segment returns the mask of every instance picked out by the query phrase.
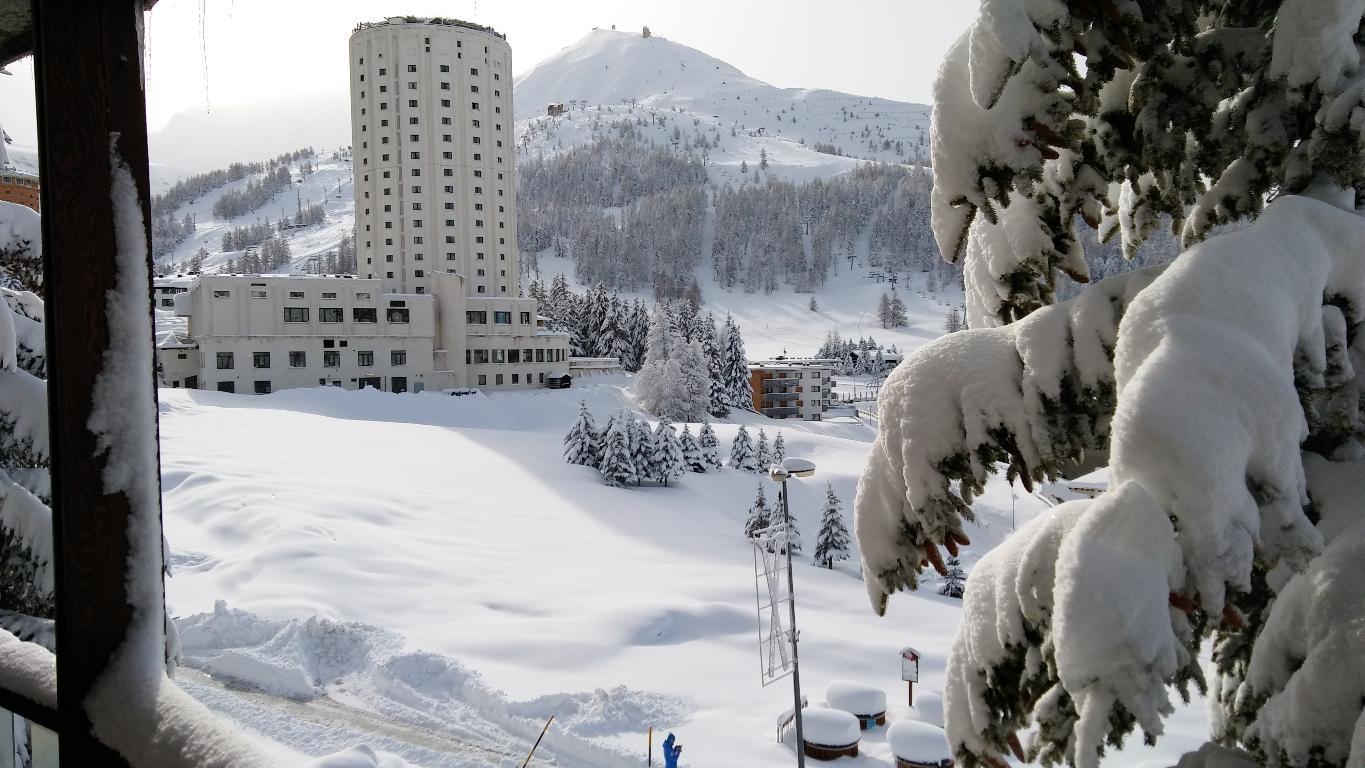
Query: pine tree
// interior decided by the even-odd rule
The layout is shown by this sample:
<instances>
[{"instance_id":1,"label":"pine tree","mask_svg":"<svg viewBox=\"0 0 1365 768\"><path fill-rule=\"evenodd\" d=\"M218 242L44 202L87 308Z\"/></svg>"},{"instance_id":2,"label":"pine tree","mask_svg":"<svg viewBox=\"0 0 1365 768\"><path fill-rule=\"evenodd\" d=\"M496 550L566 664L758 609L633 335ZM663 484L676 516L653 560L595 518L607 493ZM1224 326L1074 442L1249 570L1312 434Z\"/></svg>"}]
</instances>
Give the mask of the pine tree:
<instances>
[{"instance_id":1,"label":"pine tree","mask_svg":"<svg viewBox=\"0 0 1365 768\"><path fill-rule=\"evenodd\" d=\"M848 559L850 540L849 532L844 522L841 510L841 503L834 491L831 484L827 484L827 491L825 505L822 514L813 561L815 565L826 568L832 568L834 562Z\"/></svg>"},{"instance_id":2,"label":"pine tree","mask_svg":"<svg viewBox=\"0 0 1365 768\"><path fill-rule=\"evenodd\" d=\"M623 414L613 417L608 428L599 469L606 483L611 486L618 487L630 484L639 484L639 475L633 457L631 433L633 421Z\"/></svg>"},{"instance_id":3,"label":"pine tree","mask_svg":"<svg viewBox=\"0 0 1365 768\"><path fill-rule=\"evenodd\" d=\"M681 384L681 370L674 352L674 336L670 328L671 323L664 303L657 303L651 316L647 338L645 359L637 374L634 389L637 400L643 409L657 415L665 415L667 409L675 408L678 390Z\"/></svg>"},{"instance_id":4,"label":"pine tree","mask_svg":"<svg viewBox=\"0 0 1365 768\"><path fill-rule=\"evenodd\" d=\"M767 158L766 148L760 147L760 159L759 168L765 171L767 170L769 166Z\"/></svg>"},{"instance_id":5,"label":"pine tree","mask_svg":"<svg viewBox=\"0 0 1365 768\"><path fill-rule=\"evenodd\" d=\"M722 334L721 369L727 397L726 403L729 407L744 410L753 410L752 392L749 377L748 362L739 328L728 313Z\"/></svg>"},{"instance_id":6,"label":"pine tree","mask_svg":"<svg viewBox=\"0 0 1365 768\"><path fill-rule=\"evenodd\" d=\"M654 440L647 423L640 419L628 417L629 445L632 463L637 471L636 481L637 485L645 480L659 477L659 468L655 463Z\"/></svg>"},{"instance_id":7,"label":"pine tree","mask_svg":"<svg viewBox=\"0 0 1365 768\"><path fill-rule=\"evenodd\" d=\"M661 419L656 428L653 441L653 458L652 465L655 479L667 487L670 481L680 479L687 470L682 448L677 434L668 419Z\"/></svg>"},{"instance_id":8,"label":"pine tree","mask_svg":"<svg viewBox=\"0 0 1365 768\"><path fill-rule=\"evenodd\" d=\"M742 160L741 162L740 171L741 175L747 177L748 171L747 161Z\"/></svg>"},{"instance_id":9,"label":"pine tree","mask_svg":"<svg viewBox=\"0 0 1365 768\"><path fill-rule=\"evenodd\" d=\"M908 321L906 306L898 294L893 290L890 297L888 311L888 316L889 324L885 327L892 328L907 327Z\"/></svg>"},{"instance_id":10,"label":"pine tree","mask_svg":"<svg viewBox=\"0 0 1365 768\"><path fill-rule=\"evenodd\" d=\"M878 309L878 318L880 323L883 328L890 328L892 323L891 314L890 295L884 292L879 300Z\"/></svg>"},{"instance_id":11,"label":"pine tree","mask_svg":"<svg viewBox=\"0 0 1365 768\"><path fill-rule=\"evenodd\" d=\"M768 506L763 486L761 482L758 486L755 500L751 506L746 517L744 532L745 537L752 539L760 531L766 528L771 524L772 512Z\"/></svg>"},{"instance_id":12,"label":"pine tree","mask_svg":"<svg viewBox=\"0 0 1365 768\"><path fill-rule=\"evenodd\" d=\"M966 574L957 556L950 556L945 562L947 572L939 589L939 595L960 599L964 598L965 590Z\"/></svg>"},{"instance_id":13,"label":"pine tree","mask_svg":"<svg viewBox=\"0 0 1365 768\"><path fill-rule=\"evenodd\" d=\"M758 471L766 473L773 462L768 439L764 429L760 426L758 439L755 448L755 454L754 458Z\"/></svg>"},{"instance_id":14,"label":"pine tree","mask_svg":"<svg viewBox=\"0 0 1365 768\"><path fill-rule=\"evenodd\" d=\"M785 450L785 441L782 433L779 429L773 443L773 448L772 463L777 464L781 464L786 457Z\"/></svg>"},{"instance_id":15,"label":"pine tree","mask_svg":"<svg viewBox=\"0 0 1365 768\"><path fill-rule=\"evenodd\" d=\"M728 406L729 398L723 359L718 339L714 316L709 312L701 327L703 348L706 358L708 386L709 390L707 412L714 417L721 418L729 415L730 410Z\"/></svg>"},{"instance_id":16,"label":"pine tree","mask_svg":"<svg viewBox=\"0 0 1365 768\"><path fill-rule=\"evenodd\" d=\"M818 303L816 298L813 294L809 301L809 310L816 313L819 309Z\"/></svg>"},{"instance_id":17,"label":"pine tree","mask_svg":"<svg viewBox=\"0 0 1365 768\"><path fill-rule=\"evenodd\" d=\"M947 333L953 333L961 330L961 322L956 308L950 308L945 322L944 329Z\"/></svg>"},{"instance_id":18,"label":"pine tree","mask_svg":"<svg viewBox=\"0 0 1365 768\"><path fill-rule=\"evenodd\" d=\"M588 466L595 468L599 466L601 458L600 436L597 431L593 420L585 401L580 401L580 410L576 421L564 439L565 448L564 455L567 463Z\"/></svg>"},{"instance_id":19,"label":"pine tree","mask_svg":"<svg viewBox=\"0 0 1365 768\"><path fill-rule=\"evenodd\" d=\"M759 471L753 446L745 425L740 425L737 431L735 439L732 443L729 464L734 468L746 471Z\"/></svg>"},{"instance_id":20,"label":"pine tree","mask_svg":"<svg viewBox=\"0 0 1365 768\"><path fill-rule=\"evenodd\" d=\"M679 438L679 442L684 464L689 472L704 473L708 468L708 463L697 440L690 431L690 425L685 424Z\"/></svg>"},{"instance_id":21,"label":"pine tree","mask_svg":"<svg viewBox=\"0 0 1365 768\"><path fill-rule=\"evenodd\" d=\"M724 465L719 454L719 442L709 421L703 421L699 436L699 443L705 464L712 469L721 470Z\"/></svg>"},{"instance_id":22,"label":"pine tree","mask_svg":"<svg viewBox=\"0 0 1365 768\"><path fill-rule=\"evenodd\" d=\"M773 512L775 521L780 519L786 523L786 540L790 548L792 555L800 554L803 550L802 545L801 534L795 516L785 504L785 490L780 486ZM783 549L780 553L785 554L787 550Z\"/></svg>"}]
</instances>

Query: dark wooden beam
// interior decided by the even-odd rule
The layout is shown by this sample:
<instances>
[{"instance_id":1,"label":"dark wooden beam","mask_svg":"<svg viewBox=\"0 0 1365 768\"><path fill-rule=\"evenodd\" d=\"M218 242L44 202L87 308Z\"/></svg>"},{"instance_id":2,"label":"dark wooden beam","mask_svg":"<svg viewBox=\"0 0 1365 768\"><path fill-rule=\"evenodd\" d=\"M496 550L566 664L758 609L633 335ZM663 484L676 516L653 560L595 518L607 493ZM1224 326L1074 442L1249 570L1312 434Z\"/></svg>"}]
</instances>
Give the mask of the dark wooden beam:
<instances>
[{"instance_id":1,"label":"dark wooden beam","mask_svg":"<svg viewBox=\"0 0 1365 768\"><path fill-rule=\"evenodd\" d=\"M11 691L0 689L0 710L6 710L27 720L54 731L59 728L59 719L57 711Z\"/></svg>"},{"instance_id":2,"label":"dark wooden beam","mask_svg":"<svg viewBox=\"0 0 1365 768\"><path fill-rule=\"evenodd\" d=\"M110 330L105 301L118 276L114 204L111 197L111 145L131 169L140 198L146 243L150 246L148 160L141 46L142 0L34 0L33 9L46 302L45 323L47 349L55 577L59 733L62 764L77 766L124 766L124 761L94 738L84 701L126 636L133 615L126 584L129 567L161 570L161 562L129 563L130 503L123 493L106 494L103 483L104 458L97 456L96 438L89 429L96 377L102 371ZM154 398L154 372L148 369L143 396ZM143 303L151 315L150 278Z\"/></svg>"}]
</instances>

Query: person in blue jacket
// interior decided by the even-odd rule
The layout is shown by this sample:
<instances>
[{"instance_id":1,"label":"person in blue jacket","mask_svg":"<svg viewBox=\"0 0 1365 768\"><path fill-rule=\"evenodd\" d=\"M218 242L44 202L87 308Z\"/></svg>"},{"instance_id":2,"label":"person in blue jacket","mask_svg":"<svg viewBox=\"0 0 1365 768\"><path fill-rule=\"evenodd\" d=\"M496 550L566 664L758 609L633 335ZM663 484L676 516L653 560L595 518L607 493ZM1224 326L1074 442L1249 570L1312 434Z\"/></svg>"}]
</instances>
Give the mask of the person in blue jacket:
<instances>
[{"instance_id":1,"label":"person in blue jacket","mask_svg":"<svg viewBox=\"0 0 1365 768\"><path fill-rule=\"evenodd\" d=\"M681 745L675 745L675 735L670 732L667 736L663 743L663 755L665 763L665 768L678 768L679 764L678 762L682 747Z\"/></svg>"}]
</instances>

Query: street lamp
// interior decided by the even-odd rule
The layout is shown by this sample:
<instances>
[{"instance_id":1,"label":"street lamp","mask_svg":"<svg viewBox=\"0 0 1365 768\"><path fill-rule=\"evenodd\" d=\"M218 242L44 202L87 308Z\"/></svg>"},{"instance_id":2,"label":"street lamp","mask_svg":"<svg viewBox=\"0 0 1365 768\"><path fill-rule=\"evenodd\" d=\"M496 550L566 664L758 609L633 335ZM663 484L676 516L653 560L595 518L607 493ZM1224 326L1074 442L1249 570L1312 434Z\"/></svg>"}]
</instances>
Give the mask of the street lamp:
<instances>
[{"instance_id":1,"label":"street lamp","mask_svg":"<svg viewBox=\"0 0 1365 768\"><path fill-rule=\"evenodd\" d=\"M798 637L796 626L794 582L792 567L792 548L790 538L787 539L786 549L791 636L794 706L793 710L796 734L796 752L798 768L804 768L805 764L803 726L797 645ZM769 473L770 478L781 485L783 521L789 536L792 529L786 481L790 477L809 477L815 474L815 464L809 460L792 457L770 466Z\"/></svg>"}]
</instances>

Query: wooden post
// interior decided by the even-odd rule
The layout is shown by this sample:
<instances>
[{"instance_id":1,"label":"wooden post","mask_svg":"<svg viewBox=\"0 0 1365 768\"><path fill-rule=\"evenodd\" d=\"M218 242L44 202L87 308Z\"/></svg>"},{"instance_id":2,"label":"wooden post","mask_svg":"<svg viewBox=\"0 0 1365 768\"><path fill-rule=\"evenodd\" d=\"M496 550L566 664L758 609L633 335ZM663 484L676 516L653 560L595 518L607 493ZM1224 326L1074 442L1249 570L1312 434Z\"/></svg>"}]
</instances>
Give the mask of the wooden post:
<instances>
[{"instance_id":1,"label":"wooden post","mask_svg":"<svg viewBox=\"0 0 1365 768\"><path fill-rule=\"evenodd\" d=\"M43 0L33 2L35 63L46 306L45 319L55 582L59 737L62 764L76 766L125 766L126 762L94 738L84 701L124 639L133 614L126 585L130 567L161 570L162 560L129 563L130 503L122 493L106 494L103 484L104 457L96 457L96 437L86 428L92 411L95 379L102 370L111 327L106 312L106 293L115 287L118 272L111 162L111 145L131 169L140 198L147 251L150 260L150 196L141 46L143 0ZM150 367L136 397L155 398L154 372ZM145 311L152 312L150 279L144 295Z\"/></svg>"},{"instance_id":2,"label":"wooden post","mask_svg":"<svg viewBox=\"0 0 1365 768\"><path fill-rule=\"evenodd\" d=\"M913 681L907 681L908 691L908 706L913 707Z\"/></svg>"},{"instance_id":3,"label":"wooden post","mask_svg":"<svg viewBox=\"0 0 1365 768\"><path fill-rule=\"evenodd\" d=\"M544 726L540 735L529 752L521 768L527 768L532 757L542 740L550 725L553 721L555 715L551 715Z\"/></svg>"},{"instance_id":4,"label":"wooden post","mask_svg":"<svg viewBox=\"0 0 1365 768\"><path fill-rule=\"evenodd\" d=\"M648 729L648 749L647 766L652 766L652 724Z\"/></svg>"}]
</instances>

